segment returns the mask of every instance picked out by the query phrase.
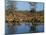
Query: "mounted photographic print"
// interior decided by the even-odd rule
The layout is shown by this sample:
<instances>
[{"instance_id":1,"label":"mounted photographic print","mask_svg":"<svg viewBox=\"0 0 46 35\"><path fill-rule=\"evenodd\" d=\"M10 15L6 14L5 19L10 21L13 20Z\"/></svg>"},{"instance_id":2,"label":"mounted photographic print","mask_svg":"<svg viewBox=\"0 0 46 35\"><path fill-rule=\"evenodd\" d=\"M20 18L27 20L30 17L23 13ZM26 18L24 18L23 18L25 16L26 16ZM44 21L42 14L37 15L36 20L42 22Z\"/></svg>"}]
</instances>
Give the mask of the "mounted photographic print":
<instances>
[{"instance_id":1,"label":"mounted photographic print","mask_svg":"<svg viewBox=\"0 0 46 35\"><path fill-rule=\"evenodd\" d=\"M19 34L32 33L39 33L42 32L40 33L44 32L44 3L42 2L37 2L25 1L15 1L5 0L5 33L6 35L11 34Z\"/></svg>"}]
</instances>

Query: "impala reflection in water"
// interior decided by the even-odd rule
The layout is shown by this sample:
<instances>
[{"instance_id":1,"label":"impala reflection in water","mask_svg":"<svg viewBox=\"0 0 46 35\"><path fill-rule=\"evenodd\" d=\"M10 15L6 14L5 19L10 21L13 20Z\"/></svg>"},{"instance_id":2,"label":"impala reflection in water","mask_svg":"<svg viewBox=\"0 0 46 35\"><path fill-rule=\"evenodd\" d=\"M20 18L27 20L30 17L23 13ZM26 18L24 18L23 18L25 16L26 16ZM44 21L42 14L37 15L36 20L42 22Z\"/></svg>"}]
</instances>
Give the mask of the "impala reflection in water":
<instances>
[{"instance_id":1,"label":"impala reflection in water","mask_svg":"<svg viewBox=\"0 0 46 35\"><path fill-rule=\"evenodd\" d=\"M20 25L15 25L15 26L12 26L10 30L10 27L8 27L8 25L6 24L6 33L11 33L12 34L12 30L14 30L14 33L24 33L24 32L29 32L31 28L32 25L31 23L29 25L28 22L23 22L23 23L20 23ZM12 28L12 27L14 27ZM26 23L26 24L25 24ZM12 30L11 29L12 29Z\"/></svg>"},{"instance_id":2,"label":"impala reflection in water","mask_svg":"<svg viewBox=\"0 0 46 35\"><path fill-rule=\"evenodd\" d=\"M7 23L6 25L5 28L6 26L5 31L8 35L9 34L21 33L31 33L32 31L31 27L32 29L32 23L25 22L21 22L23 23L20 23L20 25L17 25L10 27L9 28ZM44 32L44 25L42 23L41 25L37 25L36 27L36 31L34 32Z\"/></svg>"}]
</instances>

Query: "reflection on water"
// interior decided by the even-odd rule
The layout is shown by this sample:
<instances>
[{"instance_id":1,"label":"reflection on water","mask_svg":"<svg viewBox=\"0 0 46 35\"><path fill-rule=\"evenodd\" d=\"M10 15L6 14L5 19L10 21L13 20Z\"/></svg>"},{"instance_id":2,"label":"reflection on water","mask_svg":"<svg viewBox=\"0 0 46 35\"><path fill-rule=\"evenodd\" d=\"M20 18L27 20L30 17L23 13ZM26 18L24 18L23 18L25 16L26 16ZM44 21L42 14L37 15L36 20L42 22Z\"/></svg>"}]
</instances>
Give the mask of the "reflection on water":
<instances>
[{"instance_id":1,"label":"reflection on water","mask_svg":"<svg viewBox=\"0 0 46 35\"><path fill-rule=\"evenodd\" d=\"M36 31L39 32L44 32L44 25L42 23L41 25L37 25L36 27Z\"/></svg>"},{"instance_id":2,"label":"reflection on water","mask_svg":"<svg viewBox=\"0 0 46 35\"><path fill-rule=\"evenodd\" d=\"M27 33L32 32L32 28L31 30L32 26L32 23L26 22L21 22L20 25L17 25L17 24L13 26L9 27L8 28L8 23L6 23L5 30L6 35L7 34L11 34L20 33L25 33L29 32ZM41 25L37 25L36 28L36 32L43 32L44 30L44 25L43 24Z\"/></svg>"},{"instance_id":3,"label":"reflection on water","mask_svg":"<svg viewBox=\"0 0 46 35\"><path fill-rule=\"evenodd\" d=\"M16 33L20 33L29 32L29 31L31 28L32 24L30 22L29 26L27 22L26 24L24 23L20 24L22 25L16 25Z\"/></svg>"}]
</instances>

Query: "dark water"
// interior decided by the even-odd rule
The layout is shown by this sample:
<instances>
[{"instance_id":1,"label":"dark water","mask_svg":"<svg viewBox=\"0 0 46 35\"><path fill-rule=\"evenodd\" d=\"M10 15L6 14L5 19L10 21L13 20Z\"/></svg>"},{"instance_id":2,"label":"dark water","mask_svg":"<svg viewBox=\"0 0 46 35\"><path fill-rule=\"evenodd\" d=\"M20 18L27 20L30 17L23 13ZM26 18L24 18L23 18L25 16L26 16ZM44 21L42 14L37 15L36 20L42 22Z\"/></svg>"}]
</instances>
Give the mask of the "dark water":
<instances>
[{"instance_id":1,"label":"dark water","mask_svg":"<svg viewBox=\"0 0 46 35\"><path fill-rule=\"evenodd\" d=\"M44 25L42 23L41 25L37 25L36 28L36 32L44 32Z\"/></svg>"},{"instance_id":2,"label":"dark water","mask_svg":"<svg viewBox=\"0 0 46 35\"><path fill-rule=\"evenodd\" d=\"M17 24L13 26L9 27L8 28L8 23L6 23L5 28L5 33L7 34L11 34L22 33L28 33L32 32L31 26L32 28L32 23L27 22L23 22L21 23L19 24L21 25L17 25ZM44 25L42 24L39 25L39 24L34 28L36 28L36 32L44 32Z\"/></svg>"}]
</instances>

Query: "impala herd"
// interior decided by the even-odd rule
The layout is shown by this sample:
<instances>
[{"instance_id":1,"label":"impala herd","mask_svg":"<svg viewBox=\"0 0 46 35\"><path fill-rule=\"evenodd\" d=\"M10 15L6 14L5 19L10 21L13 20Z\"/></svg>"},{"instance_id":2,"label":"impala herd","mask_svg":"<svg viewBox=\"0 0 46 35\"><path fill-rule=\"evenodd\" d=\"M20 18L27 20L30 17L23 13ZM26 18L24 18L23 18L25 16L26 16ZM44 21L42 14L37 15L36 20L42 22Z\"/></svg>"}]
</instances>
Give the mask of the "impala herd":
<instances>
[{"instance_id":1,"label":"impala herd","mask_svg":"<svg viewBox=\"0 0 46 35\"><path fill-rule=\"evenodd\" d=\"M6 22L7 20L9 24L10 23L14 21L15 22L21 22L25 21L30 22L44 22L44 16L41 15L40 17L40 14L33 14L35 15L30 14L30 16L27 14L20 13L16 12L13 13L12 11L11 14L10 12L8 16L6 13L5 19L6 17Z\"/></svg>"}]
</instances>

